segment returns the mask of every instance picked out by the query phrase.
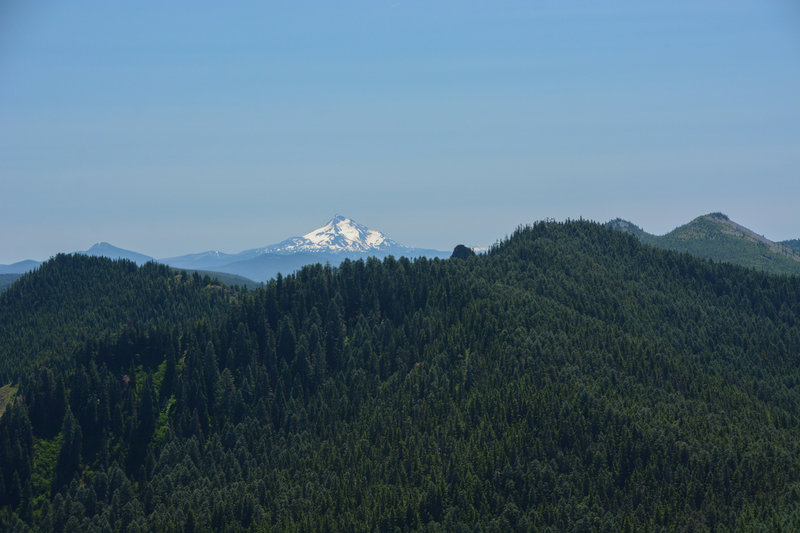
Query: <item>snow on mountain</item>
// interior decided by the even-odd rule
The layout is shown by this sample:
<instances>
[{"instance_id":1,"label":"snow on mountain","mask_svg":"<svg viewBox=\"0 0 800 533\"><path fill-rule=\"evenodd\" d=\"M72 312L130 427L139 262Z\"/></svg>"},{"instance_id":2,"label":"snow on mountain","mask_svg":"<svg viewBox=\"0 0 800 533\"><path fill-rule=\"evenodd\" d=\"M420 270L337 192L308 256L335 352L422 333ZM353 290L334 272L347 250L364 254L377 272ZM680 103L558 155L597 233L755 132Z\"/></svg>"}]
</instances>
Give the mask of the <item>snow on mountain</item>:
<instances>
[{"instance_id":1,"label":"snow on mountain","mask_svg":"<svg viewBox=\"0 0 800 533\"><path fill-rule=\"evenodd\" d=\"M337 215L326 224L300 237L292 237L274 245L269 246L258 251L260 253L285 254L303 252L322 252L331 253L354 252L362 253L380 251L395 248L404 248L381 232L370 229L346 217Z\"/></svg>"},{"instance_id":2,"label":"snow on mountain","mask_svg":"<svg viewBox=\"0 0 800 533\"><path fill-rule=\"evenodd\" d=\"M308 264L325 263L337 266L345 259L356 259L372 256L381 258L390 255L412 258L424 256L431 258L437 257L446 259L451 253L435 250L412 248L400 244L378 231L370 229L346 217L336 215L323 226L301 236L292 237L273 245L246 250L236 254L227 254L216 252L207 252L163 259L159 261L178 268L201 269L235 274L259 281L267 281L278 273L289 274Z\"/></svg>"},{"instance_id":3,"label":"snow on mountain","mask_svg":"<svg viewBox=\"0 0 800 533\"><path fill-rule=\"evenodd\" d=\"M278 273L289 274L308 264L327 263L336 266L346 259L358 259L371 256L381 258L391 255L411 258L422 257L447 259L451 252L408 247L398 243L379 231L368 228L347 217L336 215L324 225L302 236L292 237L276 244L231 254L215 251L209 251L159 259L158 262L177 268L193 270L204 270L236 274L258 281L266 281ZM74 253L109 257L113 259L125 258L140 264L155 260L152 257L119 248L102 241L85 250ZM24 261L10 265L0 265L0 273L20 274L37 267L40 262Z\"/></svg>"}]
</instances>

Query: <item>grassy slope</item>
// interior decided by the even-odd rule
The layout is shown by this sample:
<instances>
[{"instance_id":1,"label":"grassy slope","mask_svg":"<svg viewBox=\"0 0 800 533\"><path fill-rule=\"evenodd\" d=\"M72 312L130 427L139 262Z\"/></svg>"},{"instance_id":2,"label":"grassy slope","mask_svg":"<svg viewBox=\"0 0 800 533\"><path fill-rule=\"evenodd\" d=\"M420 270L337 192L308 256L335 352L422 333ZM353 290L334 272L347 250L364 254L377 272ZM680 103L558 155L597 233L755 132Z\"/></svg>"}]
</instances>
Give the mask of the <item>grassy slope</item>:
<instances>
[{"instance_id":1,"label":"grassy slope","mask_svg":"<svg viewBox=\"0 0 800 533\"><path fill-rule=\"evenodd\" d=\"M634 234L644 243L659 247L688 253L701 258L732 263L772 273L785 274L800 274L800 256L789 246L784 243L777 243L770 241L731 221L722 213L712 213L698 218L662 236L653 235L626 221L618 219L608 223L608 227Z\"/></svg>"},{"instance_id":2,"label":"grassy slope","mask_svg":"<svg viewBox=\"0 0 800 533\"><path fill-rule=\"evenodd\" d=\"M18 389L18 387L8 384L0 387L0 418L6 409L13 401Z\"/></svg>"}]
</instances>

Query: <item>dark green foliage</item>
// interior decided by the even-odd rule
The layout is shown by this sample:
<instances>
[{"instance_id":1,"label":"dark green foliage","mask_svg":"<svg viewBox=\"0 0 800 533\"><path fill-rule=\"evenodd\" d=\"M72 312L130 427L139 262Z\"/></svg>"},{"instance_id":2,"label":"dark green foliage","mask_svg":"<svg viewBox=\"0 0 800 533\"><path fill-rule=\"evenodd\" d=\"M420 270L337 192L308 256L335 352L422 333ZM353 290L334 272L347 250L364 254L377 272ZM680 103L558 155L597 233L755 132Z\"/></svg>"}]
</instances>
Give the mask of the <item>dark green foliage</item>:
<instances>
[{"instance_id":1,"label":"dark green foliage","mask_svg":"<svg viewBox=\"0 0 800 533\"><path fill-rule=\"evenodd\" d=\"M633 237L582 221L520 228L509 240L467 261L418 260L346 261L337 269L315 265L240 296L220 322L202 319L176 327L166 320L125 327L123 333L85 342L61 371L38 370L20 385L21 397L0 421L0 439L21 441L0 469L14 490L0 512L4 525L29 524L36 530L279 531L521 531L798 530L800 516L800 278L771 275L644 246ZM59 457L51 497L29 482L38 430L26 420L29 401L59 403L58 382L66 385Z\"/></svg>"},{"instance_id":2,"label":"dark green foliage","mask_svg":"<svg viewBox=\"0 0 800 533\"><path fill-rule=\"evenodd\" d=\"M188 269L184 271L191 275L195 273L199 274L202 277L207 277L213 280L216 280L230 287L241 287L249 289L255 289L264 284L239 275L221 272Z\"/></svg>"},{"instance_id":3,"label":"dark green foliage","mask_svg":"<svg viewBox=\"0 0 800 533\"><path fill-rule=\"evenodd\" d=\"M62 424L67 404L66 391L62 375L56 377L50 368L40 367L22 387L26 395L26 400L29 407L29 414L34 432L38 437L51 438L58 432ZM74 387L73 394L77 397L81 397L82 393L79 387Z\"/></svg>"},{"instance_id":4,"label":"dark green foliage","mask_svg":"<svg viewBox=\"0 0 800 533\"><path fill-rule=\"evenodd\" d=\"M0 419L0 506L9 509L19 508L22 514L27 514L29 510L24 509L24 505L30 505L30 479L32 466L33 448L33 438L32 429L24 403L17 400ZM24 501L27 495L28 501Z\"/></svg>"},{"instance_id":5,"label":"dark green foliage","mask_svg":"<svg viewBox=\"0 0 800 533\"><path fill-rule=\"evenodd\" d=\"M465 259L474 256L475 252L471 249L462 244L458 244L454 249L451 255L451 258L461 259Z\"/></svg>"},{"instance_id":6,"label":"dark green foliage","mask_svg":"<svg viewBox=\"0 0 800 533\"><path fill-rule=\"evenodd\" d=\"M85 256L81 254L69 255L61 254L42 264L36 271L23 275L11 288L0 295L0 383L17 380L22 374L42 364L57 368L71 357L73 350L88 340L117 334L130 325L140 328L166 323L178 325L187 320L203 316L213 316L225 306L233 293L217 282L196 275L189 275L155 263L149 263L140 268L130 261Z\"/></svg>"},{"instance_id":7,"label":"dark green foliage","mask_svg":"<svg viewBox=\"0 0 800 533\"><path fill-rule=\"evenodd\" d=\"M82 448L83 436L81 427L77 420L69 409L65 414L61 428L62 444L57 460L52 489L54 493L60 491L73 477L78 470L80 463Z\"/></svg>"}]
</instances>

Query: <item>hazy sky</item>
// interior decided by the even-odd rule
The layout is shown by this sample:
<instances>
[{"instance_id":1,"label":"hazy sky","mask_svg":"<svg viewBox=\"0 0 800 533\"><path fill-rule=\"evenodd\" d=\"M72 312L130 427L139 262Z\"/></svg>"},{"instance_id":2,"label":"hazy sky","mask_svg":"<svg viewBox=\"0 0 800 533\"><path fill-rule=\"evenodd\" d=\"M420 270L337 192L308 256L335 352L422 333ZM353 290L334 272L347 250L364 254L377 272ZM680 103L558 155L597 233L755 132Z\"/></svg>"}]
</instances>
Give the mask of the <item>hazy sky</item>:
<instances>
[{"instance_id":1,"label":"hazy sky","mask_svg":"<svg viewBox=\"0 0 800 533\"><path fill-rule=\"evenodd\" d=\"M311 231L339 212L408 245L448 250L458 243L487 246L513 231L517 225L545 218L629 219L651 232L663 233L701 214L718 211L774 240L800 237L800 9L796 1L469 2L390 1L350 2L35 2L7 0L0 5L0 264L85 249L98 240L158 257L215 249L236 252Z\"/></svg>"}]
</instances>

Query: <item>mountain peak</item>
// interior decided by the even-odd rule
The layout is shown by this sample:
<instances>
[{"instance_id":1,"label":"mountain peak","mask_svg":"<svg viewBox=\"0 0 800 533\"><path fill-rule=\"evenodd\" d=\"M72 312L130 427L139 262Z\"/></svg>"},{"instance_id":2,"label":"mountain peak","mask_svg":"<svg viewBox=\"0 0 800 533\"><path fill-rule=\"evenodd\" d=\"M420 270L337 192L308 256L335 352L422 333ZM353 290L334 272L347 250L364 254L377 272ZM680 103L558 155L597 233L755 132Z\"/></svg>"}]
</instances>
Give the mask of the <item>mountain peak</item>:
<instances>
[{"instance_id":1,"label":"mountain peak","mask_svg":"<svg viewBox=\"0 0 800 533\"><path fill-rule=\"evenodd\" d=\"M727 262L776 273L793 274L800 272L800 254L790 245L774 242L748 228L737 223L721 212L713 212L697 217L691 221L674 229L665 235L659 236L645 232L630 222L619 219L612 220L606 224L610 228L631 233L647 244L683 252L687 252L698 257Z\"/></svg>"},{"instance_id":2,"label":"mountain peak","mask_svg":"<svg viewBox=\"0 0 800 533\"><path fill-rule=\"evenodd\" d=\"M85 253L88 253L112 249L116 250L119 249L109 243L104 241L93 244Z\"/></svg>"},{"instance_id":3,"label":"mountain peak","mask_svg":"<svg viewBox=\"0 0 800 533\"><path fill-rule=\"evenodd\" d=\"M342 252L370 252L388 249L400 245L381 232L369 228L343 215L337 214L324 225L300 237L294 237L263 249L260 253L276 253L317 252L337 253Z\"/></svg>"},{"instance_id":4,"label":"mountain peak","mask_svg":"<svg viewBox=\"0 0 800 533\"><path fill-rule=\"evenodd\" d=\"M82 252L75 252L83 255L107 257L113 259L128 259L140 265L154 260L149 256L114 246L107 242L99 242L94 244L88 249Z\"/></svg>"},{"instance_id":5,"label":"mountain peak","mask_svg":"<svg viewBox=\"0 0 800 533\"><path fill-rule=\"evenodd\" d=\"M325 225L306 234L301 238L307 241L306 247L314 250L337 251L368 251L396 245L396 243L380 232L369 228L356 222L349 218L337 214Z\"/></svg>"}]
</instances>

